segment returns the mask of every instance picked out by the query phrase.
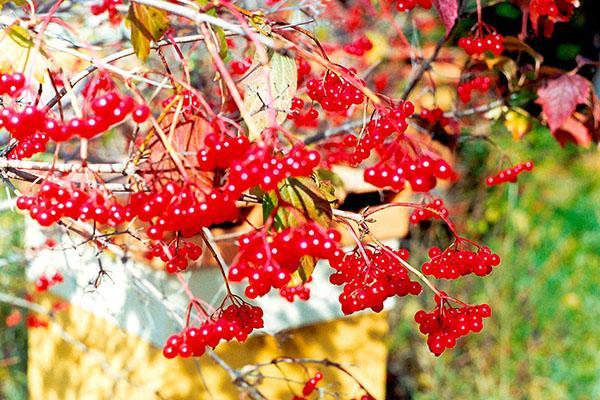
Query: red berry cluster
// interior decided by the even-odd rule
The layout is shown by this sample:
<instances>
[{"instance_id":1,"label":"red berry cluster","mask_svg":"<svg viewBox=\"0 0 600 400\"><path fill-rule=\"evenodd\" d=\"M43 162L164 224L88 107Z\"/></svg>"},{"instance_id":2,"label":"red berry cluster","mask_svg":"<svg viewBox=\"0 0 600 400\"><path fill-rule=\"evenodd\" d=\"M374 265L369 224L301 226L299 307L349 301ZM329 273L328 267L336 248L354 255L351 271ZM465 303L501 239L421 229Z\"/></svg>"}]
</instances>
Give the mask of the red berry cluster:
<instances>
[{"instance_id":1,"label":"red berry cluster","mask_svg":"<svg viewBox=\"0 0 600 400\"><path fill-rule=\"evenodd\" d=\"M87 221L93 221L103 225L107 224L114 227L133 218L113 197L108 198L98 191L85 191L69 187L64 187L50 181L46 181L41 184L37 193L30 196L20 196L17 200L17 207L22 210L27 210L32 218L42 226L50 226L63 217L68 217L76 220Z\"/></svg>"},{"instance_id":2,"label":"red berry cluster","mask_svg":"<svg viewBox=\"0 0 600 400\"><path fill-rule=\"evenodd\" d=\"M313 280L310 276L307 281L299 285L293 286L285 286L280 289L280 295L290 302L294 302L295 297L297 297L301 300L307 301L310 297L310 288L305 284Z\"/></svg>"},{"instance_id":3,"label":"red berry cluster","mask_svg":"<svg viewBox=\"0 0 600 400\"><path fill-rule=\"evenodd\" d=\"M122 19L121 15L117 9L117 6L123 3L123 0L103 0L101 4L93 4L91 7L91 11L93 15L99 15L107 11L109 19L111 23L116 24L120 23Z\"/></svg>"},{"instance_id":4,"label":"red berry cluster","mask_svg":"<svg viewBox=\"0 0 600 400\"><path fill-rule=\"evenodd\" d=\"M240 342L244 342L253 330L262 328L264 324L263 319L263 312L261 308L247 304L238 305L232 304L225 309L214 314L209 318L197 327L187 327L182 332L170 336L167 340L163 348L163 354L166 358L171 359L176 357L187 358L191 356L198 357L203 355L206 347L215 348L222 340L229 341L236 339Z\"/></svg>"},{"instance_id":5,"label":"red berry cluster","mask_svg":"<svg viewBox=\"0 0 600 400\"><path fill-rule=\"evenodd\" d=\"M192 185L182 185L176 182L168 182L161 187L149 192L138 192L131 195L127 209L128 214L138 216L141 221L151 223L146 230L147 236L153 240L161 240L166 232L180 232L182 237L190 237L200 232L203 227L236 219L238 214L235 204L237 197L233 197L218 189L213 189L207 194Z\"/></svg>"},{"instance_id":6,"label":"red berry cluster","mask_svg":"<svg viewBox=\"0 0 600 400\"><path fill-rule=\"evenodd\" d=\"M394 133L399 137L405 132L408 126L406 119L410 117L414 112L414 105L408 101L401 101L389 109L380 111L379 117L370 121L366 126L364 136L359 140L352 135L348 135L343 139L346 146L356 146L353 152L350 156L351 165L358 165L369 157L372 150L378 148L383 151L385 150L384 141Z\"/></svg>"},{"instance_id":7,"label":"red berry cluster","mask_svg":"<svg viewBox=\"0 0 600 400\"><path fill-rule=\"evenodd\" d=\"M49 137L44 131L44 126L46 119L43 112L31 106L27 106L20 112L7 107L0 112L0 128L4 127L12 137L18 140L18 144L10 153L8 157L12 159L22 159L30 157L35 154L45 151Z\"/></svg>"},{"instance_id":8,"label":"red berry cluster","mask_svg":"<svg viewBox=\"0 0 600 400\"><path fill-rule=\"evenodd\" d=\"M364 95L360 90L340 76L328 71L322 78L309 80L306 85L308 96L313 100L319 103L325 111L334 112L345 112L350 106L361 104L364 100ZM352 70L347 71L350 75L355 75L356 71Z\"/></svg>"},{"instance_id":9,"label":"red berry cluster","mask_svg":"<svg viewBox=\"0 0 600 400\"><path fill-rule=\"evenodd\" d=\"M491 33L481 37L464 37L459 39L458 44L468 55L481 55L486 52L490 52L496 57L502 54L504 50L503 39L502 35L495 33Z\"/></svg>"},{"instance_id":10,"label":"red berry cluster","mask_svg":"<svg viewBox=\"0 0 600 400\"><path fill-rule=\"evenodd\" d=\"M0 96L7 95L14 98L18 97L26 86L26 81L25 77L22 73L18 73L8 74L4 73L0 75Z\"/></svg>"},{"instance_id":11,"label":"red berry cluster","mask_svg":"<svg viewBox=\"0 0 600 400\"><path fill-rule=\"evenodd\" d=\"M289 282L293 273L298 270L302 258L306 256L333 261L342 254L339 248L340 233L334 230L324 231L317 223L309 222L302 225L284 230L280 232L268 235L263 231L258 231L247 234L239 239L239 251L235 262L228 271L229 281L238 282L248 279L248 285L245 290L246 297L253 298L264 295L272 288L282 289Z\"/></svg>"},{"instance_id":12,"label":"red berry cluster","mask_svg":"<svg viewBox=\"0 0 600 400\"><path fill-rule=\"evenodd\" d=\"M559 16L560 12L559 8L555 0L532 0L529 5L530 9L530 13L533 15L543 16L547 16L551 18L555 18Z\"/></svg>"},{"instance_id":13,"label":"red berry cluster","mask_svg":"<svg viewBox=\"0 0 600 400\"><path fill-rule=\"evenodd\" d=\"M303 396L308 396L314 392L316 388L318 383L323 379L323 376L321 372L317 372L314 376L309 379L304 385L302 392Z\"/></svg>"},{"instance_id":14,"label":"red berry cluster","mask_svg":"<svg viewBox=\"0 0 600 400\"><path fill-rule=\"evenodd\" d=\"M319 113L314 107L310 107L305 113L301 113L301 111L304 107L304 101L298 97L294 97L292 101L290 113L288 114L288 118L294 121L297 127L316 127L318 123L318 119Z\"/></svg>"},{"instance_id":15,"label":"red berry cluster","mask_svg":"<svg viewBox=\"0 0 600 400\"><path fill-rule=\"evenodd\" d=\"M430 202L425 205L426 208L418 208L411 214L410 219L410 223L414 224L418 224L423 221L431 219L440 219L448 217L448 211L445 207L442 199L437 198Z\"/></svg>"},{"instance_id":16,"label":"red berry cluster","mask_svg":"<svg viewBox=\"0 0 600 400\"><path fill-rule=\"evenodd\" d=\"M478 91L483 93L487 92L490 88L492 82L491 78L486 76L484 77L478 76L471 80L464 82L458 85L457 92L459 98L462 103L467 103L471 101L473 91Z\"/></svg>"},{"instance_id":17,"label":"red berry cluster","mask_svg":"<svg viewBox=\"0 0 600 400\"><path fill-rule=\"evenodd\" d=\"M509 182L513 183L517 181L518 176L523 172L533 170L534 164L531 160L526 162L520 163L510 168L504 170L493 176L486 178L486 184L489 186L493 186Z\"/></svg>"},{"instance_id":18,"label":"red berry cluster","mask_svg":"<svg viewBox=\"0 0 600 400\"><path fill-rule=\"evenodd\" d=\"M428 156L420 156L413 158L400 152L395 152L392 156L364 170L364 180L369 183L381 188L388 187L396 191L403 190L407 181L414 192L427 192L434 188L437 184L437 179L454 179L455 173L451 166L443 159L434 160Z\"/></svg>"},{"instance_id":19,"label":"red berry cluster","mask_svg":"<svg viewBox=\"0 0 600 400\"><path fill-rule=\"evenodd\" d=\"M346 44L343 48L345 52L349 54L358 56L362 56L373 48L373 45L369 38L365 36L361 36L349 44Z\"/></svg>"},{"instance_id":20,"label":"red berry cluster","mask_svg":"<svg viewBox=\"0 0 600 400\"><path fill-rule=\"evenodd\" d=\"M416 7L419 6L425 9L430 9L432 6L432 0L398 0L396 6L397 10L400 12L404 12L412 10Z\"/></svg>"},{"instance_id":21,"label":"red berry cluster","mask_svg":"<svg viewBox=\"0 0 600 400\"><path fill-rule=\"evenodd\" d=\"M186 270L190 261L197 261L202 254L202 248L195 244L196 243L174 239L168 247L162 243L156 243L150 246L150 252L153 257L159 257L162 261L166 263L165 268L166 272L171 273L176 273Z\"/></svg>"},{"instance_id":22,"label":"red berry cluster","mask_svg":"<svg viewBox=\"0 0 600 400\"><path fill-rule=\"evenodd\" d=\"M342 257L338 257L338 261L330 264L337 271L330 276L330 283L337 285L344 285L343 290L339 297L343 313L347 315L359 311L370 308L376 312L383 311L383 303L386 299L395 295L400 296L405 296L409 294L418 295L422 289L421 285L417 282L410 280L407 270L394 255L405 261L409 259L409 252L404 249L396 250L366 247L362 250L358 247L354 250L347 253Z\"/></svg>"},{"instance_id":23,"label":"red berry cluster","mask_svg":"<svg viewBox=\"0 0 600 400\"><path fill-rule=\"evenodd\" d=\"M479 276L484 276L490 274L493 268L500 264L500 257L485 246L480 247L477 252L466 250L460 250L456 245L455 248L449 247L443 251L437 247L432 247L429 251L430 261L426 262L422 265L422 270L424 274L433 276L439 279L456 279L462 276L473 273Z\"/></svg>"},{"instance_id":24,"label":"red berry cluster","mask_svg":"<svg viewBox=\"0 0 600 400\"><path fill-rule=\"evenodd\" d=\"M250 67L253 61L249 58L245 58L244 60L235 60L231 62L231 71L232 75L242 75L246 73Z\"/></svg>"},{"instance_id":25,"label":"red berry cluster","mask_svg":"<svg viewBox=\"0 0 600 400\"><path fill-rule=\"evenodd\" d=\"M427 340L428 347L433 354L437 356L441 355L445 349L452 348L456 345L456 339L465 336L471 332L480 332L483 327L483 319L491 316L491 308L486 304L471 306L464 305L460 308L454 308L448 305L446 300L442 300L435 309L428 313L423 310L419 310L415 315L415 320L419 325L420 332L428 335Z\"/></svg>"},{"instance_id":26,"label":"red berry cluster","mask_svg":"<svg viewBox=\"0 0 600 400\"><path fill-rule=\"evenodd\" d=\"M62 283L64 279L61 273L57 271L49 278L43 273L35 282L35 289L39 292L44 292L53 286L57 284Z\"/></svg>"},{"instance_id":27,"label":"red berry cluster","mask_svg":"<svg viewBox=\"0 0 600 400\"><path fill-rule=\"evenodd\" d=\"M211 134L206 136L204 141L205 147L199 150L197 154L198 166L202 171L213 171L218 168L223 169L230 168L234 161L244 159L251 146L250 142L247 137L243 136L235 137L231 137L223 135Z\"/></svg>"},{"instance_id":28,"label":"red berry cluster","mask_svg":"<svg viewBox=\"0 0 600 400\"><path fill-rule=\"evenodd\" d=\"M425 108L421 110L420 115L419 113L420 118L428 122L428 124L432 126L438 124L442 127L446 126L451 122L448 118L444 116L443 110L437 107L430 109Z\"/></svg>"},{"instance_id":29,"label":"red berry cluster","mask_svg":"<svg viewBox=\"0 0 600 400\"><path fill-rule=\"evenodd\" d=\"M297 67L298 85L302 84L310 75L312 69L309 63L303 58L298 58L296 59Z\"/></svg>"},{"instance_id":30,"label":"red berry cluster","mask_svg":"<svg viewBox=\"0 0 600 400\"><path fill-rule=\"evenodd\" d=\"M49 324L48 325L48 321L45 320L34 314L32 315L28 315L26 319L26 326L29 328L47 328Z\"/></svg>"},{"instance_id":31,"label":"red berry cluster","mask_svg":"<svg viewBox=\"0 0 600 400\"><path fill-rule=\"evenodd\" d=\"M225 190L232 195L238 196L247 189L257 186L266 191L275 190L282 181L291 177L311 176L314 169L320 164L320 156L317 151L308 149L302 145L297 145L291 148L286 154L278 153L274 154L269 147L254 144L242 159L233 162L229 171L228 178Z\"/></svg>"}]
</instances>

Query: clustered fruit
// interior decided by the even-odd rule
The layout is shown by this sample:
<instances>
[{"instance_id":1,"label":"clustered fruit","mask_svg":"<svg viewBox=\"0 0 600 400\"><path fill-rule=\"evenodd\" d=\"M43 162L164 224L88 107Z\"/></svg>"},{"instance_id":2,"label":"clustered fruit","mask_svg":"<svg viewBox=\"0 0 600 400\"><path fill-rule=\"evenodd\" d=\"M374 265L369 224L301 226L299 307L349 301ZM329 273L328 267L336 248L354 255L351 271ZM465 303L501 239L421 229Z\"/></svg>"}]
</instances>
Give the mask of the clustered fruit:
<instances>
[{"instance_id":1,"label":"clustered fruit","mask_svg":"<svg viewBox=\"0 0 600 400\"><path fill-rule=\"evenodd\" d=\"M351 43L347 44L343 47L344 51L349 54L358 56L362 56L373 48L373 44L368 37L364 36L360 36Z\"/></svg>"},{"instance_id":2,"label":"clustered fruit","mask_svg":"<svg viewBox=\"0 0 600 400\"><path fill-rule=\"evenodd\" d=\"M305 284L312 281L312 277L309 277L306 282L304 282L301 284L293 286L285 286L279 289L281 296L290 302L294 302L295 298L297 297L301 300L307 301L310 297L310 287Z\"/></svg>"},{"instance_id":3,"label":"clustered fruit","mask_svg":"<svg viewBox=\"0 0 600 400\"><path fill-rule=\"evenodd\" d=\"M316 388L318 383L323 379L323 376L321 372L317 372L314 377L311 377L305 384L302 390L303 397L304 396L308 396L314 392Z\"/></svg>"},{"instance_id":4,"label":"clustered fruit","mask_svg":"<svg viewBox=\"0 0 600 400\"><path fill-rule=\"evenodd\" d=\"M428 124L432 126L438 124L442 127L447 126L450 122L449 118L445 117L442 109L438 107L430 109L424 108L420 111L419 117L424 120L428 122Z\"/></svg>"},{"instance_id":5,"label":"clustered fruit","mask_svg":"<svg viewBox=\"0 0 600 400\"><path fill-rule=\"evenodd\" d=\"M55 285L63 282L64 279L61 273L57 271L50 278L43 273L35 282L35 287L36 291L40 292L44 292Z\"/></svg>"},{"instance_id":6,"label":"clustered fruit","mask_svg":"<svg viewBox=\"0 0 600 400\"><path fill-rule=\"evenodd\" d=\"M429 10L432 6L432 0L397 0L396 7L399 12L404 12L412 10L416 7L419 6L423 8Z\"/></svg>"},{"instance_id":7,"label":"clustered fruit","mask_svg":"<svg viewBox=\"0 0 600 400\"><path fill-rule=\"evenodd\" d=\"M285 229L280 232L270 233L260 230L246 234L238 240L239 250L235 261L228 270L228 277L231 282L239 282L247 278L248 284L245 290L246 297L255 298L269 292L271 288L281 289L290 282L291 275L299 269L302 257L313 257L317 259L328 259L332 265L342 254L339 245L340 233L332 229L327 232L314 222L309 222L295 227Z\"/></svg>"},{"instance_id":8,"label":"clustered fruit","mask_svg":"<svg viewBox=\"0 0 600 400\"><path fill-rule=\"evenodd\" d=\"M437 356L441 355L445 349L452 348L456 345L456 339L465 336L471 332L480 332L483 327L483 319L491 316L491 309L487 304L475 305L476 306L465 305L459 308L455 308L448 305L445 299L440 299L436 296L438 305L432 311L428 313L423 310L419 310L415 315L415 320L419 325L420 332L427 335L427 344L431 352Z\"/></svg>"},{"instance_id":9,"label":"clustered fruit","mask_svg":"<svg viewBox=\"0 0 600 400\"><path fill-rule=\"evenodd\" d=\"M294 121L295 125L298 127L316 127L318 124L318 120L319 112L312 106L304 113L301 112L305 104L303 100L297 97L293 97L292 101L290 113L288 114L288 118Z\"/></svg>"},{"instance_id":10,"label":"clustered fruit","mask_svg":"<svg viewBox=\"0 0 600 400\"><path fill-rule=\"evenodd\" d=\"M231 71L232 75L242 75L246 73L250 67L252 63L252 61L250 58L246 58L242 60L236 60L232 61L230 65L231 67Z\"/></svg>"},{"instance_id":11,"label":"clustered fruit","mask_svg":"<svg viewBox=\"0 0 600 400\"><path fill-rule=\"evenodd\" d=\"M21 73L16 72L12 74L4 73L0 74L0 96L7 95L13 98L18 97L26 86L26 80L25 76Z\"/></svg>"},{"instance_id":12,"label":"clustered fruit","mask_svg":"<svg viewBox=\"0 0 600 400\"><path fill-rule=\"evenodd\" d=\"M443 199L438 198L428 203L422 208L417 209L411 213L410 220L409 218L411 224L419 224L420 222L432 219L440 219L447 218L449 214L448 210L444 206Z\"/></svg>"},{"instance_id":13,"label":"clustered fruit","mask_svg":"<svg viewBox=\"0 0 600 400\"><path fill-rule=\"evenodd\" d=\"M331 266L336 272L330 276L330 283L337 285L343 285L343 290L339 297L343 313L347 315L352 313L370 308L376 312L382 311L384 301L388 298L394 296L418 295L423 290L419 282L411 281L407 270L398 258L407 261L410 253L405 249L393 250L385 248L358 247L342 256L337 258L337 262L330 262Z\"/></svg>"},{"instance_id":14,"label":"clustered fruit","mask_svg":"<svg viewBox=\"0 0 600 400\"><path fill-rule=\"evenodd\" d=\"M535 164L531 161L521 163L517 164L514 166L504 170L495 175L486 178L486 184L489 186L493 186L509 182L513 183L517 181L518 176L522 173L526 171L531 171Z\"/></svg>"},{"instance_id":15,"label":"clustered fruit","mask_svg":"<svg viewBox=\"0 0 600 400\"><path fill-rule=\"evenodd\" d=\"M443 159L434 160L428 156L418 156L414 158L406 154L403 148L399 147L395 149L390 148L388 158L364 170L364 180L369 183L382 188L388 187L396 191L403 190L407 182L410 184L411 188L414 192L427 192L434 188L437 184L438 179L446 180L455 178L455 173L451 166Z\"/></svg>"},{"instance_id":16,"label":"clustered fruit","mask_svg":"<svg viewBox=\"0 0 600 400\"><path fill-rule=\"evenodd\" d=\"M263 317L263 312L261 308L246 303L239 305L233 304L222 310L216 312L198 326L188 326L181 332L170 336L167 340L163 348L163 355L170 360L176 357L187 358L191 356L198 357L203 355L207 346L214 349L222 340L227 341L233 340L234 338L240 342L244 342L253 330L262 328L264 326Z\"/></svg>"},{"instance_id":17,"label":"clustered fruit","mask_svg":"<svg viewBox=\"0 0 600 400\"><path fill-rule=\"evenodd\" d=\"M29 211L31 218L35 220L42 226L46 227L55 223L63 217L67 217L82 221L93 221L103 225L109 225L114 227L133 218L113 197L107 197L101 192L94 190L85 191L71 186L65 187L50 181L45 181L40 186L38 192L32 195L24 195L17 198L17 209Z\"/></svg>"},{"instance_id":18,"label":"clustered fruit","mask_svg":"<svg viewBox=\"0 0 600 400\"><path fill-rule=\"evenodd\" d=\"M326 72L324 76L316 79L309 80L306 84L306 92L311 99L319 103L324 110L330 112L337 112L341 113L346 111L353 105L360 105L364 100L364 95L359 89L342 77L332 72ZM345 72L353 76L356 74L356 70L350 69Z\"/></svg>"},{"instance_id":19,"label":"clustered fruit","mask_svg":"<svg viewBox=\"0 0 600 400\"><path fill-rule=\"evenodd\" d=\"M478 91L484 93L488 91L491 87L492 79L486 76L482 77L478 76L466 82L460 83L457 89L457 93L459 98L462 103L467 103L471 101L472 97L472 91Z\"/></svg>"},{"instance_id":20,"label":"clustered fruit","mask_svg":"<svg viewBox=\"0 0 600 400\"><path fill-rule=\"evenodd\" d=\"M269 146L256 144L252 145L245 136L234 138L212 134L205 138L205 147L198 151L197 156L199 167L202 171L228 170L227 177L222 189L233 198L237 198L246 190L256 186L265 191L275 190L283 180L292 177L310 176L315 168L319 165L320 157L318 151L310 150L302 145L293 146L286 154L276 152Z\"/></svg>"},{"instance_id":21,"label":"clustered fruit","mask_svg":"<svg viewBox=\"0 0 600 400\"><path fill-rule=\"evenodd\" d=\"M532 0L529 6L531 15L546 16L551 18L555 18L559 16L560 12L559 8L555 0Z\"/></svg>"},{"instance_id":22,"label":"clustered fruit","mask_svg":"<svg viewBox=\"0 0 600 400\"><path fill-rule=\"evenodd\" d=\"M437 247L432 247L429 252L430 261L426 262L422 265L422 270L424 274L433 276L438 279L456 279L462 276L473 273L479 276L484 276L490 274L493 268L499 265L501 260L499 256L491 251L488 247L484 246L478 248L477 252L466 250L460 250L458 244L448 248L443 251Z\"/></svg>"},{"instance_id":23,"label":"clustered fruit","mask_svg":"<svg viewBox=\"0 0 600 400\"><path fill-rule=\"evenodd\" d=\"M109 19L111 23L116 24L121 23L122 17L117 8L118 5L123 4L123 0L104 0L99 4L93 4L90 9L93 15L99 15L107 11Z\"/></svg>"},{"instance_id":24,"label":"clustered fruit","mask_svg":"<svg viewBox=\"0 0 600 400\"><path fill-rule=\"evenodd\" d=\"M486 52L490 52L496 57L502 54L504 50L503 39L502 35L495 33L490 33L482 37L463 37L459 39L458 44L468 55L481 55Z\"/></svg>"},{"instance_id":25,"label":"clustered fruit","mask_svg":"<svg viewBox=\"0 0 600 400\"><path fill-rule=\"evenodd\" d=\"M190 262L198 260L202 254L202 248L192 242L175 239L167 246L163 243L155 243L150 246L150 252L153 257L157 257L166 263L165 268L166 272L171 273L181 272L187 269Z\"/></svg>"}]
</instances>

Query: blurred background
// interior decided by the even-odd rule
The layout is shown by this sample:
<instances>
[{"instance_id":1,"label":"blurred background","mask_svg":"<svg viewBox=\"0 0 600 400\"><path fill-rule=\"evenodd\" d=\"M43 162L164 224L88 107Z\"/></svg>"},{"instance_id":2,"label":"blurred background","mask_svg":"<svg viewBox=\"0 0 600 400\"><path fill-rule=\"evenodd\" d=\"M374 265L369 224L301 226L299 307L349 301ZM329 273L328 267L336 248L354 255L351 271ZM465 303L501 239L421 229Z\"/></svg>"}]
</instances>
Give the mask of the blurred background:
<instances>
[{"instance_id":1,"label":"blurred background","mask_svg":"<svg viewBox=\"0 0 600 400\"><path fill-rule=\"evenodd\" d=\"M600 399L600 159L597 149L584 149L571 144L561 147L546 128L528 119L530 132L517 142L513 137L514 128L502 121L481 120L474 128L491 132L494 141L513 162L532 160L537 164L533 173L522 175L518 184L503 185L490 189L481 184L489 173L498 169L501 156L497 148L486 141L463 136L456 149L462 179L443 196L464 236L483 242L502 256L503 263L489 278L466 277L457 282L441 282L441 289L458 293L471 303L489 303L494 316L486 322L484 333L461 339L459 346L437 358L428 351L424 340L415 328L413 316L416 309L433 304L431 299L403 299L388 313L390 322L387 399ZM548 64L567 70L573 68L578 54L597 61L600 41L597 16L592 0L586 0L568 24L559 24L551 39L531 43L542 52ZM27 329L22 321L13 325L15 308L0 300L0 399L27 399ZM24 277L23 219L12 211L3 189L0 196L0 293L22 297L28 288ZM416 263L424 260L429 246L444 240L448 234L439 224L421 225L401 242L410 249ZM518 33L521 15L515 7L501 4L486 12L487 21ZM424 33L423 40L435 40L440 31ZM594 70L581 71L592 79Z\"/></svg>"}]
</instances>

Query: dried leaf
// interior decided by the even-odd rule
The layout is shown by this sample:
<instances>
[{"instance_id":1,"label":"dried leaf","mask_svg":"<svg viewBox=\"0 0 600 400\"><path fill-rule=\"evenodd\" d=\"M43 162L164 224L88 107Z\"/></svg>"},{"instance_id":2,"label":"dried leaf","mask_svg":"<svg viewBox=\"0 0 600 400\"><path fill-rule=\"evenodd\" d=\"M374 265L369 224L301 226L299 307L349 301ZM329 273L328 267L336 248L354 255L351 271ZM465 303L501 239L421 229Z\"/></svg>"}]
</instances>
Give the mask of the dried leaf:
<instances>
[{"instance_id":1,"label":"dried leaf","mask_svg":"<svg viewBox=\"0 0 600 400\"><path fill-rule=\"evenodd\" d=\"M146 60L149 54L151 41L158 41L168 29L170 25L167 12L166 11L136 3L131 3L127 17L126 22L129 27L131 34L131 40L135 53L142 61Z\"/></svg>"},{"instance_id":2,"label":"dried leaf","mask_svg":"<svg viewBox=\"0 0 600 400\"><path fill-rule=\"evenodd\" d=\"M262 131L269 125L267 108L274 111L277 123L281 123L287 118L287 111L291 106L291 101L297 91L297 72L295 60L287 56L274 52L271 57L269 63L265 65L260 64L256 55L249 73L243 80L244 94L243 105L251 121L245 121L250 131L249 136L252 141L259 138Z\"/></svg>"},{"instance_id":3,"label":"dried leaf","mask_svg":"<svg viewBox=\"0 0 600 400\"><path fill-rule=\"evenodd\" d=\"M573 113L578 104L587 104L591 91L591 86L589 81L578 75L573 75L565 74L557 78L549 81L542 87L538 91L538 100L535 101L542 106L542 110L545 117L552 132L560 128Z\"/></svg>"}]
</instances>

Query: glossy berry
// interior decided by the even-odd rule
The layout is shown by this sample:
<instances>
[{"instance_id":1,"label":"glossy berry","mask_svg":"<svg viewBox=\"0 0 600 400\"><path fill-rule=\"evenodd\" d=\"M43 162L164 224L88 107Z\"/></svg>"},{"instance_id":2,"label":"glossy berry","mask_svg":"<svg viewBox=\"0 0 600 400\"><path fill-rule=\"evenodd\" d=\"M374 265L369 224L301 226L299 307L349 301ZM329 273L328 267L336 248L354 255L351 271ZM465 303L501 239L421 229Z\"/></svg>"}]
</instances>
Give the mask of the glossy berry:
<instances>
[{"instance_id":1,"label":"glossy berry","mask_svg":"<svg viewBox=\"0 0 600 400\"><path fill-rule=\"evenodd\" d=\"M433 276L439 279L456 279L462 276L473 273L479 276L484 276L490 274L493 268L500 264L500 257L496 254L491 252L489 248L484 246L479 248L476 252L460 249L460 244L458 241L455 245L448 248L443 251L436 247L430 248L429 253L430 261L426 262L422 265L422 270L424 274Z\"/></svg>"},{"instance_id":2,"label":"glossy berry","mask_svg":"<svg viewBox=\"0 0 600 400\"><path fill-rule=\"evenodd\" d=\"M459 98L462 103L467 103L471 101L473 91L477 91L482 93L486 93L490 89L492 81L490 77L485 76L483 77L479 76L467 81L460 83L457 89L457 93Z\"/></svg>"},{"instance_id":3,"label":"glossy berry","mask_svg":"<svg viewBox=\"0 0 600 400\"><path fill-rule=\"evenodd\" d=\"M534 163L531 161L521 163L517 164L494 175L486 178L486 184L489 186L493 186L498 185L504 183L513 183L517 181L518 176L522 173L531 171L534 167Z\"/></svg>"},{"instance_id":4,"label":"glossy berry","mask_svg":"<svg viewBox=\"0 0 600 400\"><path fill-rule=\"evenodd\" d=\"M423 221L431 219L440 219L448 217L448 210L444 206L443 200L438 198L426 204L424 208L417 208L411 215L409 220L411 224L418 224Z\"/></svg>"},{"instance_id":5,"label":"glossy berry","mask_svg":"<svg viewBox=\"0 0 600 400\"><path fill-rule=\"evenodd\" d=\"M503 39L502 35L495 33L491 33L481 37L477 36L471 37L464 37L459 39L458 44L469 56L477 55L478 56L488 52L492 53L496 57L502 54L504 50Z\"/></svg>"}]
</instances>

